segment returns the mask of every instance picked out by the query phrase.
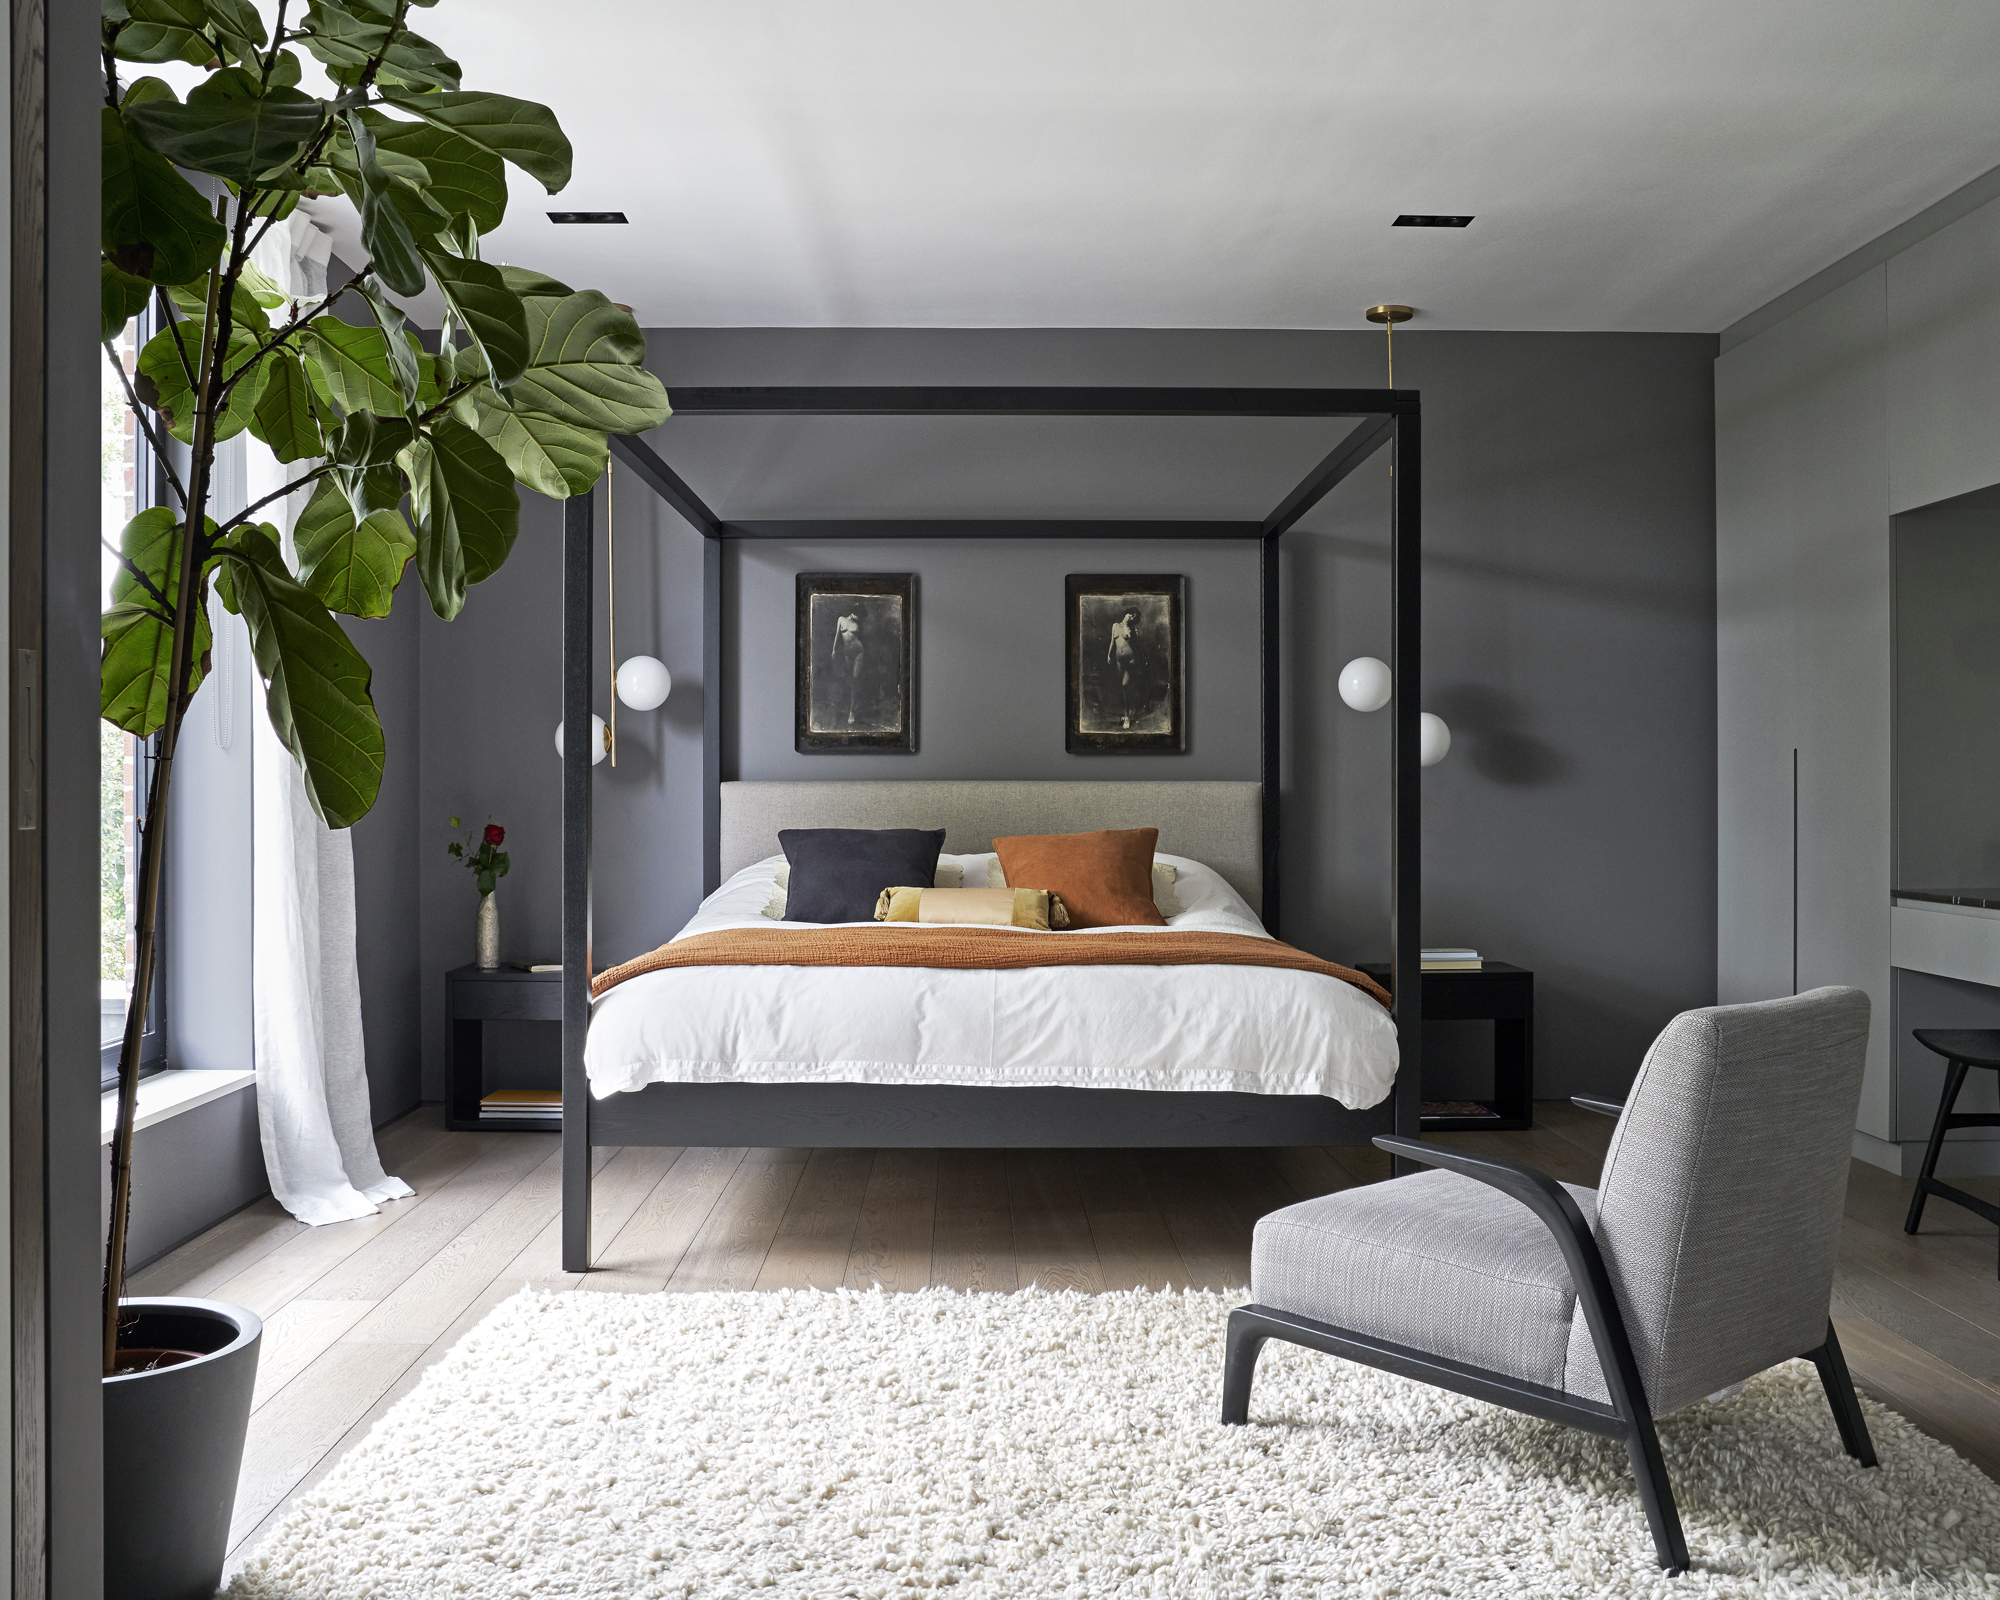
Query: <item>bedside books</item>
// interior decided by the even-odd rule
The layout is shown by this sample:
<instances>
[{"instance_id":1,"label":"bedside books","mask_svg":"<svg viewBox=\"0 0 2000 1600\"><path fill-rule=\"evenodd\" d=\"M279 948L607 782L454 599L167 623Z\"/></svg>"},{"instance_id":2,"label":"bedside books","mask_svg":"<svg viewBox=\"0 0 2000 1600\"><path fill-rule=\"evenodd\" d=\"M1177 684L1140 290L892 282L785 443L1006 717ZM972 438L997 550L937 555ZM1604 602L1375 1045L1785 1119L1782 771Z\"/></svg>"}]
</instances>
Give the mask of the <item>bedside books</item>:
<instances>
[{"instance_id":1,"label":"bedside books","mask_svg":"<svg viewBox=\"0 0 2000 1600\"><path fill-rule=\"evenodd\" d=\"M1424 971L1477 970L1483 967L1482 959L1476 950L1462 948L1427 948L1420 951L1420 969Z\"/></svg>"},{"instance_id":2,"label":"bedside books","mask_svg":"<svg viewBox=\"0 0 2000 1600\"><path fill-rule=\"evenodd\" d=\"M485 1095L480 1102L481 1120L516 1120L560 1118L562 1113L562 1098L560 1090L501 1090Z\"/></svg>"}]
</instances>

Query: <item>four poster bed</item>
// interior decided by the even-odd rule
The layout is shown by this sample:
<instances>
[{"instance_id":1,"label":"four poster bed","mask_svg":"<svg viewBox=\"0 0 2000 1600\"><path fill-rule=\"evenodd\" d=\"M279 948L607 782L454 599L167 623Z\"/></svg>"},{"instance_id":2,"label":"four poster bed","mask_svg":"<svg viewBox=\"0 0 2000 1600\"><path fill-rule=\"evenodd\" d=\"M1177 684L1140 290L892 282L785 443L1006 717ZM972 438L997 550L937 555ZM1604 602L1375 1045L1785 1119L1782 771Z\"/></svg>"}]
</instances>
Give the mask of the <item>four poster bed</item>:
<instances>
[{"instance_id":1,"label":"four poster bed","mask_svg":"<svg viewBox=\"0 0 2000 1600\"><path fill-rule=\"evenodd\" d=\"M1388 389L820 388L676 389L678 414L1268 416L1350 419L1354 426L1263 521L871 519L731 523L720 518L640 439L613 439L613 452L704 537L704 904L692 923L658 952L596 977L589 971L590 741L569 739L563 752L563 1268L589 1270L592 1148L632 1145L748 1145L882 1147L1347 1144L1420 1131L1418 744L1418 399ZM926 781L725 783L720 714L725 540L964 538L1255 539L1261 559L1261 783L1098 780L1067 782ZM1279 929L1279 540L1334 485L1386 443L1392 450L1391 992L1274 941ZM1162 928L1090 928L1054 935L1007 928L805 927L770 918L781 828L943 829L945 855L981 885L996 838L1157 827L1159 860L1178 865L1181 897ZM594 524L588 495L565 503L563 721L590 727Z\"/></svg>"}]
</instances>

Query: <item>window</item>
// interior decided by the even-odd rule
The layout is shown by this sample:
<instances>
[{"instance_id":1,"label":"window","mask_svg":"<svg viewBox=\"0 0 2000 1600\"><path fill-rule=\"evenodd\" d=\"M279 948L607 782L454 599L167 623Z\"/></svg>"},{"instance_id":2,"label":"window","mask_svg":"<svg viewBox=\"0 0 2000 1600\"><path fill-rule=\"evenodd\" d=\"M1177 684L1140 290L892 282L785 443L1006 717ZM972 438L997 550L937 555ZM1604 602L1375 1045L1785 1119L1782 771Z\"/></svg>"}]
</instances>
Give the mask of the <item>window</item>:
<instances>
[{"instance_id":1,"label":"window","mask_svg":"<svg viewBox=\"0 0 2000 1600\"><path fill-rule=\"evenodd\" d=\"M117 1063L127 1018L135 966L139 830L151 769L153 740L139 740L100 720L100 1077L105 1088L115 1083ZM152 454L126 404L122 384L106 360L101 375L101 496L102 568L105 604L118 566L116 552L123 527L140 510L157 500ZM149 1073L165 1065L161 961L157 961L141 1069ZM130 322L115 347L128 371L133 370L146 318Z\"/></svg>"}]
</instances>

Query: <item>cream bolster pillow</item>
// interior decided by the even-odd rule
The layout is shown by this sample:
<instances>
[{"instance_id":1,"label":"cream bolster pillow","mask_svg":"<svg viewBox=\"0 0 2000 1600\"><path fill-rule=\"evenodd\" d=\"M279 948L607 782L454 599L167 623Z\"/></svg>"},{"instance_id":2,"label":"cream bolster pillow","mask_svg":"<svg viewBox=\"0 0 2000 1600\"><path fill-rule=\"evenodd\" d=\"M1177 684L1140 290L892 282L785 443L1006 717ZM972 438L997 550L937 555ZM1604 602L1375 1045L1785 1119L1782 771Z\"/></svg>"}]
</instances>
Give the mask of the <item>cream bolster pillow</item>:
<instances>
[{"instance_id":1,"label":"cream bolster pillow","mask_svg":"<svg viewBox=\"0 0 2000 1600\"><path fill-rule=\"evenodd\" d=\"M883 890L874 912L877 921L970 925L1010 926L1041 931L1057 931L1067 928L1070 919L1059 897L1050 891L998 888L985 889L893 887Z\"/></svg>"},{"instance_id":2,"label":"cream bolster pillow","mask_svg":"<svg viewBox=\"0 0 2000 1600\"><path fill-rule=\"evenodd\" d=\"M773 920L784 920L787 906L789 882L789 862L780 862L775 869L775 887L761 914ZM941 861L936 870L935 881L938 888L958 888L962 882L963 867L961 863Z\"/></svg>"},{"instance_id":3,"label":"cream bolster pillow","mask_svg":"<svg viewBox=\"0 0 2000 1600\"><path fill-rule=\"evenodd\" d=\"M1155 904L1161 915L1168 918L1181 914L1183 910L1176 893L1177 870L1173 865L1155 860L1152 866L1152 893ZM987 858L988 883L996 887L1005 885L1004 873L998 856L990 854Z\"/></svg>"}]
</instances>

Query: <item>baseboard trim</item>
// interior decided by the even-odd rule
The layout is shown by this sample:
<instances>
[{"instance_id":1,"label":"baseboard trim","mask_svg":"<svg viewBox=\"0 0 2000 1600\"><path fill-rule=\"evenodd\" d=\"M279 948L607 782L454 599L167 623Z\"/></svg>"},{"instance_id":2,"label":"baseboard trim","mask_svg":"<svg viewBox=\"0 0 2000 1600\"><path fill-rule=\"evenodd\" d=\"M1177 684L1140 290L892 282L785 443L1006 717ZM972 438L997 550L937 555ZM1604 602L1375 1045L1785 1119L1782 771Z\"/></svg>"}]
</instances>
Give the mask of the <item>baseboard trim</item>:
<instances>
[{"instance_id":1,"label":"baseboard trim","mask_svg":"<svg viewBox=\"0 0 2000 1600\"><path fill-rule=\"evenodd\" d=\"M2000 1176L2000 1139L1948 1136L1936 1172L1942 1177ZM1858 1130L1853 1134L1852 1153L1855 1158L1901 1177L1914 1176L1921 1165L1927 1140L1892 1142Z\"/></svg>"}]
</instances>

